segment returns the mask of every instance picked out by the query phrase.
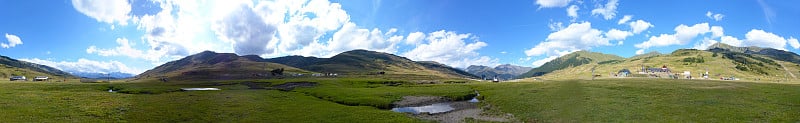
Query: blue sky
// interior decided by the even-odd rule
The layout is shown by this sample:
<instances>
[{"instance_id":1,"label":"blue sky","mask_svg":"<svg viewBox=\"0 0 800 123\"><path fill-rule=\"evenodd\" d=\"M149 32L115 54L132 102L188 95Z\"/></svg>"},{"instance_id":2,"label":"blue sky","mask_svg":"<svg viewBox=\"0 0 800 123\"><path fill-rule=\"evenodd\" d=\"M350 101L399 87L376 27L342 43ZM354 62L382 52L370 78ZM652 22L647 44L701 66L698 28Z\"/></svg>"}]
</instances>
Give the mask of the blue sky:
<instances>
[{"instance_id":1,"label":"blue sky","mask_svg":"<svg viewBox=\"0 0 800 123\"><path fill-rule=\"evenodd\" d=\"M761 0L724 1L702 0L640 1L621 0L540 0L501 1L455 0L377 0L373 1L321 0L260 1L240 0L209 1L137 0L26 0L22 1L0 1L0 35L1 55L55 67L70 72L121 72L137 74L164 63L207 50L244 55L254 54L267 58L294 55L329 57L348 50L363 49L392 53L420 61L435 61L462 68L472 65L488 65L511 64L536 67L556 57L580 50L587 50L629 57L637 54L655 51L666 53L683 48L701 49L716 42L721 42L738 46L761 46L797 52L800 45L796 38L800 37L800 8L794 7L799 2L787 0Z\"/></svg>"}]
</instances>

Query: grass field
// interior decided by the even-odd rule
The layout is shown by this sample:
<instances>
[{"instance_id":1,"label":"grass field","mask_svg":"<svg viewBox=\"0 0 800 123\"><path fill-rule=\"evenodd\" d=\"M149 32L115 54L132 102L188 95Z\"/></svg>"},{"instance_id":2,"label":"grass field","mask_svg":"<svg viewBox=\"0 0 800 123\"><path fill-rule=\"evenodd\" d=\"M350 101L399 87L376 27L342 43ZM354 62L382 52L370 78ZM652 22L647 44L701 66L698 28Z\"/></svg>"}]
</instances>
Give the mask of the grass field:
<instances>
[{"instance_id":1,"label":"grass field","mask_svg":"<svg viewBox=\"0 0 800 123\"><path fill-rule=\"evenodd\" d=\"M800 121L800 85L715 81L668 80L658 79L611 79L610 80L580 81L572 80L551 82L525 83L480 84L476 86L485 97L484 102L497 106L501 110L515 115L525 121L546 122L584 122L588 121L607 122L651 122L655 121L664 122L795 122Z\"/></svg>"},{"instance_id":2,"label":"grass field","mask_svg":"<svg viewBox=\"0 0 800 123\"><path fill-rule=\"evenodd\" d=\"M386 109L403 96L412 95L444 96L456 100L467 99L474 96L474 90L480 91L482 98L481 105L491 105L494 111L513 114L518 121L553 122L765 122L800 122L800 85L721 81L703 81L643 79L568 80L558 81L502 83L468 82L441 82L437 84L422 84L417 82L375 79L350 79L326 78L322 79L291 79L164 83L126 83L30 82L0 82L0 117L5 122L425 122L403 114L392 112ZM300 81L319 82L316 87L300 88L290 91L251 89L239 82L252 82L267 86ZM182 87L216 87L223 91L177 91ZM107 93L108 88L114 88L118 93Z\"/></svg>"}]
</instances>

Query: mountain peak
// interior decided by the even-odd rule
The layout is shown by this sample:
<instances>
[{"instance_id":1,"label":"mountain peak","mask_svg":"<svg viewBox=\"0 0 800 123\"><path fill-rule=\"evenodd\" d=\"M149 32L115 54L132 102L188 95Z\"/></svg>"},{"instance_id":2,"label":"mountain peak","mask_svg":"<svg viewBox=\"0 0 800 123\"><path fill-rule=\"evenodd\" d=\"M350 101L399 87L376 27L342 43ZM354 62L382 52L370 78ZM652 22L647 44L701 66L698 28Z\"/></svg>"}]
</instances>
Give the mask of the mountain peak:
<instances>
[{"instance_id":1,"label":"mountain peak","mask_svg":"<svg viewBox=\"0 0 800 123\"><path fill-rule=\"evenodd\" d=\"M715 43L707 48L708 50L712 50L719 49L726 50L734 52L746 53L747 52L760 52L761 50L768 49L772 49L770 48L765 48L753 46L747 47L739 47L730 45L723 43Z\"/></svg>"}]
</instances>

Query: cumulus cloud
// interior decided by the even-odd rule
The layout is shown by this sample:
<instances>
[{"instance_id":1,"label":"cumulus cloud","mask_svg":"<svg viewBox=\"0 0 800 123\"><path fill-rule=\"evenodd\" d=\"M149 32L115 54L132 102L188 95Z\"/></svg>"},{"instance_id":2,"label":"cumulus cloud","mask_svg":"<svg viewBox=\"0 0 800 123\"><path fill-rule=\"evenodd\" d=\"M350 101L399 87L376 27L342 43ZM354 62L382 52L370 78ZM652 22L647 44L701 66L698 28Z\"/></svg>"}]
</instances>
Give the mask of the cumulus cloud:
<instances>
[{"instance_id":1,"label":"cumulus cloud","mask_svg":"<svg viewBox=\"0 0 800 123\"><path fill-rule=\"evenodd\" d=\"M0 43L0 46L4 48L8 48L15 47L17 45L23 44L22 40L18 37L18 36L6 33L5 36L6 40L7 38L8 43Z\"/></svg>"},{"instance_id":2,"label":"cumulus cloud","mask_svg":"<svg viewBox=\"0 0 800 123\"><path fill-rule=\"evenodd\" d=\"M646 30L650 28L655 26L650 23L642 20L638 20L636 21L630 22L629 24L631 28L633 33L638 34L641 32Z\"/></svg>"},{"instance_id":3,"label":"cumulus cloud","mask_svg":"<svg viewBox=\"0 0 800 123\"><path fill-rule=\"evenodd\" d=\"M710 30L712 34L712 38L717 38L723 36L724 36L724 29L722 27L718 26L712 26L710 29Z\"/></svg>"},{"instance_id":4,"label":"cumulus cloud","mask_svg":"<svg viewBox=\"0 0 800 123\"><path fill-rule=\"evenodd\" d=\"M572 0L536 0L535 3L541 7L539 8L547 8L560 7L564 7L568 5L571 1Z\"/></svg>"},{"instance_id":5,"label":"cumulus cloud","mask_svg":"<svg viewBox=\"0 0 800 123\"><path fill-rule=\"evenodd\" d=\"M289 16L285 17L289 20L281 25L279 22L285 20L282 18L275 18L279 20L268 19L269 21L276 22L276 21L280 24L279 31L281 41L279 46L282 50L291 52L309 44L317 40L327 32L335 31L341 27L350 20L349 16L341 7L340 3L331 3L326 0L313 0L308 2L306 5L288 10ZM283 11L276 11L281 7L276 7L263 3L258 4L263 9L255 9L268 15L263 17L282 16ZM306 15L314 15L312 17Z\"/></svg>"},{"instance_id":6,"label":"cumulus cloud","mask_svg":"<svg viewBox=\"0 0 800 123\"><path fill-rule=\"evenodd\" d=\"M564 27L562 22L552 22L548 24L548 27L553 31L555 31L562 30Z\"/></svg>"},{"instance_id":7,"label":"cumulus cloud","mask_svg":"<svg viewBox=\"0 0 800 123\"><path fill-rule=\"evenodd\" d=\"M111 24L117 23L121 25L127 25L127 21L131 18L129 14L131 11L131 6L128 0L72 0L73 7L79 12L90 17L95 19L100 22L103 22Z\"/></svg>"},{"instance_id":8,"label":"cumulus cloud","mask_svg":"<svg viewBox=\"0 0 800 123\"><path fill-rule=\"evenodd\" d=\"M394 31L390 31L384 34L380 29L375 28L371 30L367 29L358 28L356 24L352 23L346 23L340 30L333 34L332 40L328 42L329 54L328 56L355 49L364 49L392 53L396 53L396 44L400 43L403 40L397 40L397 38L394 40L386 40L391 38L389 37L399 37L394 35Z\"/></svg>"},{"instance_id":9,"label":"cumulus cloud","mask_svg":"<svg viewBox=\"0 0 800 123\"><path fill-rule=\"evenodd\" d=\"M98 61L90 60L82 58L74 62L64 61L53 61L35 58L32 59L24 58L20 60L38 64L46 65L52 67L68 72L79 72L102 73L120 72L124 73L137 74L144 72L140 69L131 68L124 64L118 61L110 60L112 61Z\"/></svg>"},{"instance_id":10,"label":"cumulus cloud","mask_svg":"<svg viewBox=\"0 0 800 123\"><path fill-rule=\"evenodd\" d=\"M572 21L575 21L578 17L577 10L578 12L579 8L577 5L570 5L572 6L568 7L566 11L567 11L567 15L572 18Z\"/></svg>"},{"instance_id":11,"label":"cumulus cloud","mask_svg":"<svg viewBox=\"0 0 800 123\"><path fill-rule=\"evenodd\" d=\"M450 31L441 30L435 32L429 33L426 39L428 43L418 45L410 51L403 53L402 56L418 61L435 61L459 68L465 68L471 65L476 65L495 66L498 64L498 60L485 56L480 56L477 50L488 45L470 34L460 34Z\"/></svg>"},{"instance_id":12,"label":"cumulus cloud","mask_svg":"<svg viewBox=\"0 0 800 123\"><path fill-rule=\"evenodd\" d=\"M709 10L706 14L707 17L713 20L718 21L722 20L725 15L717 13L715 14L710 11Z\"/></svg>"},{"instance_id":13,"label":"cumulus cloud","mask_svg":"<svg viewBox=\"0 0 800 123\"><path fill-rule=\"evenodd\" d=\"M631 15L624 15L626 16L622 16L624 17L618 21L618 24L622 24L626 23L631 20L633 16Z\"/></svg>"},{"instance_id":14,"label":"cumulus cloud","mask_svg":"<svg viewBox=\"0 0 800 123\"><path fill-rule=\"evenodd\" d=\"M791 37L787 40L789 44L792 48L796 49L800 48L800 42L797 41L799 40L795 39L797 38Z\"/></svg>"},{"instance_id":15,"label":"cumulus cloud","mask_svg":"<svg viewBox=\"0 0 800 123\"><path fill-rule=\"evenodd\" d=\"M719 42L719 41L714 40L710 39L705 39L700 42L694 45L693 49L705 50L710 46Z\"/></svg>"},{"instance_id":16,"label":"cumulus cloud","mask_svg":"<svg viewBox=\"0 0 800 123\"><path fill-rule=\"evenodd\" d=\"M90 54L96 54L102 56L125 56L133 58L137 58L144 59L152 61L156 61L159 58L158 55L146 52L136 49L132 47L133 45L125 38L118 38L117 37L116 42L119 46L115 47L116 48L107 49L97 48L97 47L93 45L87 48L86 52Z\"/></svg>"},{"instance_id":17,"label":"cumulus cloud","mask_svg":"<svg viewBox=\"0 0 800 123\"><path fill-rule=\"evenodd\" d=\"M721 41L719 42L723 43L733 46L743 46L742 43L742 41L734 37L730 36L724 36L720 38Z\"/></svg>"},{"instance_id":18,"label":"cumulus cloud","mask_svg":"<svg viewBox=\"0 0 800 123\"><path fill-rule=\"evenodd\" d=\"M602 15L605 20L609 20L616 16L617 10L616 11L618 4L618 0L610 0L604 5L597 5L596 8L591 11L592 15Z\"/></svg>"},{"instance_id":19,"label":"cumulus cloud","mask_svg":"<svg viewBox=\"0 0 800 123\"><path fill-rule=\"evenodd\" d=\"M263 19L254 12L250 6L242 4L220 20L213 24L215 32L219 38L229 42L232 42L234 50L237 54L244 55L261 55L275 52L275 46L269 47L270 42L274 42L273 38L277 30L277 26L269 24L263 22Z\"/></svg>"},{"instance_id":20,"label":"cumulus cloud","mask_svg":"<svg viewBox=\"0 0 800 123\"><path fill-rule=\"evenodd\" d=\"M590 49L591 47L602 46L606 46L610 45L609 40L603 37L603 32L599 30L592 28L590 22L583 22L581 23L574 23L563 29L553 33L549 34L547 38L543 41L537 45L532 48L525 51L527 56L552 55L556 54L558 52Z\"/></svg>"},{"instance_id":21,"label":"cumulus cloud","mask_svg":"<svg viewBox=\"0 0 800 123\"><path fill-rule=\"evenodd\" d=\"M741 40L741 44L739 45L733 45L736 46L751 46L766 47L778 49L782 50L786 50L785 48L787 44L787 43L792 47L796 49L799 48L796 46L799 46L796 39L792 37L788 39L785 38L772 33L757 29L754 29L745 34L745 39ZM731 40L735 40L733 39L728 39Z\"/></svg>"},{"instance_id":22,"label":"cumulus cloud","mask_svg":"<svg viewBox=\"0 0 800 123\"><path fill-rule=\"evenodd\" d=\"M652 47L657 47L675 45L684 45L691 41L696 37L710 32L713 27L709 27L708 23L699 23L701 24L696 24L692 26L687 26L682 24L678 26L674 29L676 33L674 34L662 34L658 36L651 36L648 41L633 45L637 48L640 48L642 54L644 51L642 50ZM721 29L721 27L717 27Z\"/></svg>"},{"instance_id":23,"label":"cumulus cloud","mask_svg":"<svg viewBox=\"0 0 800 123\"><path fill-rule=\"evenodd\" d=\"M406 44L415 45L422 43L424 43L423 42L425 38L425 34L421 32L413 32L408 35L406 40Z\"/></svg>"},{"instance_id":24,"label":"cumulus cloud","mask_svg":"<svg viewBox=\"0 0 800 123\"><path fill-rule=\"evenodd\" d=\"M616 29L612 29L605 33L605 36L608 37L609 40L623 40L627 38L628 36L632 36L634 34L632 33L627 31L623 31Z\"/></svg>"}]
</instances>

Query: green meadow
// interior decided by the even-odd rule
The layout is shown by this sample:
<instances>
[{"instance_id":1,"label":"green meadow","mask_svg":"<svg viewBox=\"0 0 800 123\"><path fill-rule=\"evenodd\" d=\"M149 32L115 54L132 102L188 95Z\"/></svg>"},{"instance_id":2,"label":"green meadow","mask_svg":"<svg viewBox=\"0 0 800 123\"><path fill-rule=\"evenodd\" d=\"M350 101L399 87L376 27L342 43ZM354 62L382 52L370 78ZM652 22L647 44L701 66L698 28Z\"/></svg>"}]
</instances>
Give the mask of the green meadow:
<instances>
[{"instance_id":1,"label":"green meadow","mask_svg":"<svg viewBox=\"0 0 800 123\"><path fill-rule=\"evenodd\" d=\"M471 81L439 81L432 84L428 82L354 78L310 78L306 79L241 80L230 81L128 83L124 82L100 83L58 82L0 82L0 117L5 122L432 122L417 119L409 115L390 111L391 103L399 100L404 96L420 95L441 96L454 100L465 100L475 96L475 91L480 92L481 105L492 113L511 113L515 122L796 122L800 121L800 85L727 81L648 79L561 80L549 81L495 83ZM291 90L274 89L272 86L291 82L317 82L316 86L295 88ZM185 87L214 87L222 91L179 91ZM260 86L266 89L250 89L254 86ZM114 88L114 94L107 91Z\"/></svg>"}]
</instances>

